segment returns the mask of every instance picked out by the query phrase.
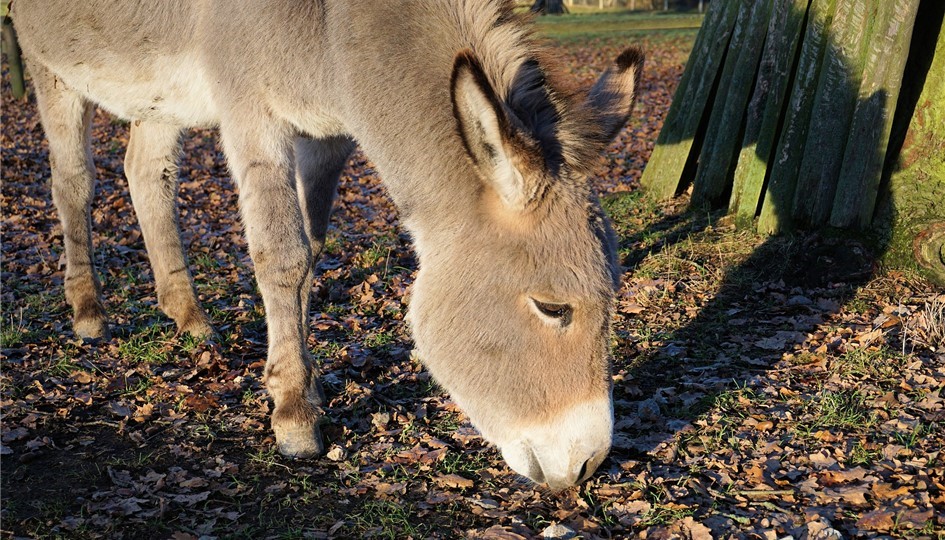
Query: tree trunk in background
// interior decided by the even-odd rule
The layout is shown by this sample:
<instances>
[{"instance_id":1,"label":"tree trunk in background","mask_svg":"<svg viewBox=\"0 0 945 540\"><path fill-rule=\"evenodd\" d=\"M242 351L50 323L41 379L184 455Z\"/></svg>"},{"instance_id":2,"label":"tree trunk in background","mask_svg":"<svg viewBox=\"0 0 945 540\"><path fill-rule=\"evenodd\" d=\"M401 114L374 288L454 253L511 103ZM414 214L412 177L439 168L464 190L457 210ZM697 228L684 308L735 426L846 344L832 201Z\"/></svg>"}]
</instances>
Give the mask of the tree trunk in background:
<instances>
[{"instance_id":1,"label":"tree trunk in background","mask_svg":"<svg viewBox=\"0 0 945 540\"><path fill-rule=\"evenodd\" d=\"M917 29L916 53L910 57L907 72L913 69L919 72L927 71L924 83L904 84L902 91L904 106L915 105L907 129L893 127L892 145L902 144L897 159L889 163L892 170L881 204L880 219L887 223L888 247L885 259L890 266L900 266L915 260L922 272L945 286L945 32L940 29L936 40L934 32ZM935 17L927 12L923 4L917 25L923 24L923 17ZM945 6L939 4L934 10L945 11Z\"/></svg>"},{"instance_id":2,"label":"tree trunk in background","mask_svg":"<svg viewBox=\"0 0 945 540\"><path fill-rule=\"evenodd\" d=\"M690 186L692 207L727 207L740 227L753 226L766 233L825 227L867 229L884 232L889 261L913 260L927 276L945 283L945 61L942 26L945 2L934 0L717 0L711 4L642 180L643 187L660 198L674 197Z\"/></svg>"},{"instance_id":3,"label":"tree trunk in background","mask_svg":"<svg viewBox=\"0 0 945 540\"><path fill-rule=\"evenodd\" d=\"M538 12L542 14L553 14L551 15L568 13L568 11L562 0L535 0L530 9L533 12Z\"/></svg>"}]
</instances>

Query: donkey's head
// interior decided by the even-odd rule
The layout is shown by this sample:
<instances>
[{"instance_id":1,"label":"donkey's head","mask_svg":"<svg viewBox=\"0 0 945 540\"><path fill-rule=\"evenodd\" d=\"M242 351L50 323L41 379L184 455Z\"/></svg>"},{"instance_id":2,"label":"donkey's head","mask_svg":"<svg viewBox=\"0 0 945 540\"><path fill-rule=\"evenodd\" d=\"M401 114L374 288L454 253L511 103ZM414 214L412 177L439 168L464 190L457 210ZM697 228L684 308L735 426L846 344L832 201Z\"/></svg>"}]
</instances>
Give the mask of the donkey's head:
<instances>
[{"instance_id":1,"label":"donkey's head","mask_svg":"<svg viewBox=\"0 0 945 540\"><path fill-rule=\"evenodd\" d=\"M531 97L506 90L501 98L473 53L461 52L454 63L451 93L455 120L479 189L459 232L449 235L450 241L423 247L409 317L419 354L440 384L446 388L487 440L499 446L507 463L517 472L557 489L577 484L592 474L610 450L613 421L609 344L610 319L618 275L613 234L587 181L591 162L623 125L632 108L643 55L634 49L626 51L601 77L582 104L568 108L548 91L537 63L523 64L525 90Z\"/></svg>"}]
</instances>

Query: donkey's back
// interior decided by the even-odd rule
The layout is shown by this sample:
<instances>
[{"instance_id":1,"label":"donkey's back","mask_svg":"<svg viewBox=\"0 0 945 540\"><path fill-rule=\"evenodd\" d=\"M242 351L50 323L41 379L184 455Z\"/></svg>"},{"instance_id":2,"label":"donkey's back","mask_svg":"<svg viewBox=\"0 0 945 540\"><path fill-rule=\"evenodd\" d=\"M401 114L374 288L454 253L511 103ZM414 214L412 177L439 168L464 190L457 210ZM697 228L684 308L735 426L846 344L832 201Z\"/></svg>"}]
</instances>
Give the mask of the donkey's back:
<instances>
[{"instance_id":1,"label":"donkey's back","mask_svg":"<svg viewBox=\"0 0 945 540\"><path fill-rule=\"evenodd\" d=\"M154 120L188 126L216 124L218 118L205 72L200 63L198 31L200 14L206 7L196 2L173 0L161 3L161 9L145 9L144 3L92 1L80 2L54 0L49 2L16 2L14 8L19 41L28 54L32 71L42 68L49 71L56 79L112 113L125 119Z\"/></svg>"}]
</instances>

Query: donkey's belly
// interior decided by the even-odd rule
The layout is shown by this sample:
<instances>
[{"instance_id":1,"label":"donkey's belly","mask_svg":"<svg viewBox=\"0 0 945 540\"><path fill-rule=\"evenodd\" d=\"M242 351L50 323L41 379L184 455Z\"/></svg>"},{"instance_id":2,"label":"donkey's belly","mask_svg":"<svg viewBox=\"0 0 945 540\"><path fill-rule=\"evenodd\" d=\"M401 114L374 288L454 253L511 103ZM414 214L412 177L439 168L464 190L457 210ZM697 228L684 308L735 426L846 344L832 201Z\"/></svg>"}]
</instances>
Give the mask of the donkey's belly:
<instances>
[{"instance_id":1,"label":"donkey's belly","mask_svg":"<svg viewBox=\"0 0 945 540\"><path fill-rule=\"evenodd\" d=\"M218 123L218 114L208 82L196 59L188 56L167 56L154 58L146 68L132 67L125 69L96 69L85 63L67 67L56 66L52 69L72 88L86 95L89 99L115 115L130 120L153 120L185 126L209 126Z\"/></svg>"}]
</instances>

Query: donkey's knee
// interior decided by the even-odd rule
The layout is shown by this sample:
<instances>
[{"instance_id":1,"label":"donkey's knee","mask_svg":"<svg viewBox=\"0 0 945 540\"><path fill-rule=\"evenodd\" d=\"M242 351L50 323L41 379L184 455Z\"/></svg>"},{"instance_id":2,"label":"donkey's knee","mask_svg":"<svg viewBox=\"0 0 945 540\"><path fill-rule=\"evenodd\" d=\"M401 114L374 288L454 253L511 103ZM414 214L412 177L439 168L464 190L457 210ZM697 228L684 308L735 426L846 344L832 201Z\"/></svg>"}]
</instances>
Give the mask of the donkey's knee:
<instances>
[{"instance_id":1,"label":"donkey's knee","mask_svg":"<svg viewBox=\"0 0 945 540\"><path fill-rule=\"evenodd\" d=\"M274 245L251 246L250 255L255 267L255 271L260 287L294 291L311 279L313 264L313 256L312 251L305 238L293 239L284 238L281 243Z\"/></svg>"}]
</instances>

